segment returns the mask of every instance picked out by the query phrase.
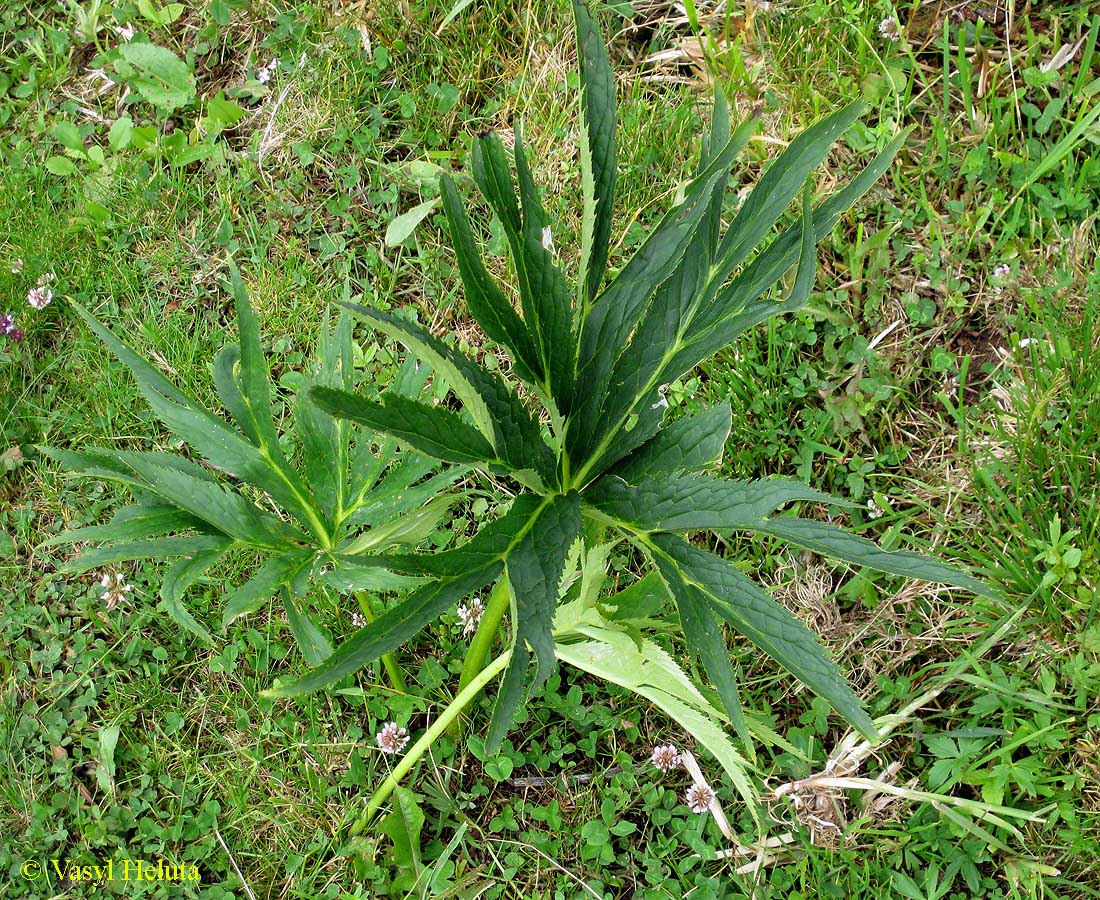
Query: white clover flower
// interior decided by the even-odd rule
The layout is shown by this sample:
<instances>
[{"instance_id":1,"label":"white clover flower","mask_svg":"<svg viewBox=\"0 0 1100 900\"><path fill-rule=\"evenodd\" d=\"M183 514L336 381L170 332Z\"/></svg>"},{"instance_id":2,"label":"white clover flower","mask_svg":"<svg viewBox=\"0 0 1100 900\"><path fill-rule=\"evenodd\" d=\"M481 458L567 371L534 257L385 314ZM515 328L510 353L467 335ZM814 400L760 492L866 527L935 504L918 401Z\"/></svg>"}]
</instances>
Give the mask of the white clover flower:
<instances>
[{"instance_id":1,"label":"white clover flower","mask_svg":"<svg viewBox=\"0 0 1100 900\"><path fill-rule=\"evenodd\" d=\"M996 278L1008 278L1011 274L1011 265L1004 263L995 267L993 271L993 276Z\"/></svg>"},{"instance_id":2,"label":"white clover flower","mask_svg":"<svg viewBox=\"0 0 1100 900\"><path fill-rule=\"evenodd\" d=\"M706 812L715 798L715 794L709 786L699 783L695 783L687 790L685 800L691 811L697 814L701 814Z\"/></svg>"},{"instance_id":3,"label":"white clover flower","mask_svg":"<svg viewBox=\"0 0 1100 900\"><path fill-rule=\"evenodd\" d=\"M362 613L358 612L352 612L350 619L353 626L358 629L366 626L366 620Z\"/></svg>"},{"instance_id":4,"label":"white clover flower","mask_svg":"<svg viewBox=\"0 0 1100 900\"><path fill-rule=\"evenodd\" d=\"M121 573L115 573L112 577L111 573L104 573L99 582L100 586L106 589L99 597L105 604L108 611L114 611L126 598L126 594L132 591L132 586L125 582L125 576Z\"/></svg>"},{"instance_id":5,"label":"white clover flower","mask_svg":"<svg viewBox=\"0 0 1100 900\"><path fill-rule=\"evenodd\" d=\"M653 748L651 756L651 763L658 769L666 773L680 766L680 754L676 747L672 745L660 745Z\"/></svg>"},{"instance_id":6,"label":"white clover flower","mask_svg":"<svg viewBox=\"0 0 1100 900\"><path fill-rule=\"evenodd\" d=\"M879 34L888 40L896 42L901 38L898 22L895 17L887 17L882 20L878 27Z\"/></svg>"},{"instance_id":7,"label":"white clover flower","mask_svg":"<svg viewBox=\"0 0 1100 900\"><path fill-rule=\"evenodd\" d=\"M867 501L868 514L871 519L878 519L888 510L892 507L892 499L881 497L877 498L873 497Z\"/></svg>"},{"instance_id":8,"label":"white clover flower","mask_svg":"<svg viewBox=\"0 0 1100 900\"><path fill-rule=\"evenodd\" d=\"M28 291L27 296L27 301L29 305L38 310L44 309L51 301L53 297L53 291L44 286L38 286Z\"/></svg>"},{"instance_id":9,"label":"white clover flower","mask_svg":"<svg viewBox=\"0 0 1100 900\"><path fill-rule=\"evenodd\" d=\"M669 403L667 397L667 392L669 388L670 384L662 384L658 389L659 398L657 402L651 405L651 409L665 409L669 408Z\"/></svg>"},{"instance_id":10,"label":"white clover flower","mask_svg":"<svg viewBox=\"0 0 1100 900\"><path fill-rule=\"evenodd\" d=\"M396 723L391 721L385 724L381 732L376 735L376 740L383 753L390 755L400 752L408 742L407 730L403 727L399 727Z\"/></svg>"},{"instance_id":11,"label":"white clover flower","mask_svg":"<svg viewBox=\"0 0 1100 900\"><path fill-rule=\"evenodd\" d=\"M17 258L12 262L11 267L11 274L20 274L23 270L24 266L24 262L22 258Z\"/></svg>"},{"instance_id":12,"label":"white clover flower","mask_svg":"<svg viewBox=\"0 0 1100 900\"><path fill-rule=\"evenodd\" d=\"M457 610L458 617L463 626L463 635L469 635L476 631L484 612L484 607L480 598L475 597L471 599L468 605L460 605Z\"/></svg>"}]
</instances>

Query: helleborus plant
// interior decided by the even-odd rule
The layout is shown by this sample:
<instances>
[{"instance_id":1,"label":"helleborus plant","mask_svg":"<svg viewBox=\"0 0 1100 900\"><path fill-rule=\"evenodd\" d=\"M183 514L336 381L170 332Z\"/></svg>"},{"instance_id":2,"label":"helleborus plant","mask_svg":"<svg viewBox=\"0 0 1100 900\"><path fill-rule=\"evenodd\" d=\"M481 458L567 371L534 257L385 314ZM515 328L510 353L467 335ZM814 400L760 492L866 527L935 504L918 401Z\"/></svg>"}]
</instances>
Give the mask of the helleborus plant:
<instances>
[{"instance_id":1,"label":"helleborus plant","mask_svg":"<svg viewBox=\"0 0 1100 900\"><path fill-rule=\"evenodd\" d=\"M220 402L231 418L224 418L185 393L79 304L71 304L91 329L133 375L146 402L174 436L188 445L191 454L107 449L65 450L46 448L45 452L79 475L118 483L133 491L136 501L119 509L109 523L71 530L47 540L46 545L91 542L99 545L63 563L63 571L78 573L142 559L178 559L167 570L160 587L160 606L182 628L211 643L211 633L190 613L183 596L228 553L246 553L256 567L251 577L230 590L224 600L221 627L255 611L279 594L292 632L308 664L318 664L332 652L327 628L343 605L333 598L355 592L363 618L374 618L373 592L415 586L417 579L343 561L358 553L415 547L443 522L462 493L447 490L464 471L456 467L441 471L435 460L419 453L399 453L396 438L374 445L374 435L320 411L309 395L315 385L350 390L359 386L350 318L343 314L333 330L325 322L318 344L318 363L313 373L284 375L282 382L297 382L290 408L294 426L283 433L275 413L269 367L262 353L258 322L237 269L232 265L228 287L236 302L239 341L223 347L214 360L213 375ZM409 362L402 367L391 390L410 398L420 395L431 370ZM292 464L293 447L300 447L301 467ZM389 664L391 679L399 680L399 672Z\"/></svg>"},{"instance_id":2,"label":"helleborus plant","mask_svg":"<svg viewBox=\"0 0 1100 900\"><path fill-rule=\"evenodd\" d=\"M525 694L539 691L565 652L554 634L562 579L573 545L586 533L592 546L619 538L633 545L675 606L686 645L713 684L728 718L746 745L750 737L722 627L729 626L818 694L865 736L874 737L874 725L835 664L812 634L736 564L690 541L699 531L754 532L855 565L990 593L979 580L913 552L890 552L837 526L778 512L787 504L847 505L800 482L776 478L736 481L705 473L719 463L732 422L726 403L679 419L669 414L667 387L757 323L803 306L815 282L815 246L886 170L905 137L899 134L847 184L814 204L809 179L832 145L861 115L859 102L838 110L800 133L770 165L727 223L723 204L733 163L756 129L752 118L733 129L725 100L718 92L696 170L682 197L613 276L607 273L617 170L615 81L598 28L585 2L574 0L581 92L582 210L580 264L570 278L552 252L553 232L517 127L511 155L497 134L482 134L472 148L473 179L506 235L519 296L518 311L482 262L459 190L446 174L439 184L470 312L488 337L506 349L522 389L404 318L355 304L348 308L446 378L456 402L433 407L393 391L371 399L340 388L316 386L310 396L327 412L397 438L415 451L483 471L499 486L502 513L462 546L432 554L354 554L353 563L430 580L342 645L303 679L279 685L269 693L285 697L321 688L394 649L462 598L493 585L452 705L408 753L413 758L496 674L503 674L485 740L489 752L500 745ZM511 626L505 651L489 662L491 646L507 614ZM801 196L798 222L773 233L785 211ZM784 297L772 292L791 269L794 273Z\"/></svg>"}]
</instances>

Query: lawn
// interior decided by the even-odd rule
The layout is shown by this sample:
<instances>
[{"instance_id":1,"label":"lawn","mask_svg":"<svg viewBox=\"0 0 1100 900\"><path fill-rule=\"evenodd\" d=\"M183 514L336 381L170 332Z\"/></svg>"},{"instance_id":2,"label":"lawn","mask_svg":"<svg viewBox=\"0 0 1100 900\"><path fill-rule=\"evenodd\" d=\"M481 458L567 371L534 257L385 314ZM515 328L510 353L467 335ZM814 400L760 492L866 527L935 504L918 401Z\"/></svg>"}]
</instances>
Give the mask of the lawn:
<instances>
[{"instance_id":1,"label":"lawn","mask_svg":"<svg viewBox=\"0 0 1100 900\"><path fill-rule=\"evenodd\" d=\"M840 510L803 506L891 549L922 551L980 576L994 596L852 568L761 534L699 531L692 540L737 563L819 637L887 738L870 748L832 707L736 634L726 634L753 742L730 730L760 799L750 805L699 739L639 695L563 665L523 705L498 754L485 749L496 684L417 763L367 827L354 824L397 760L376 739L390 721L416 741L455 696L471 640L453 607L392 654L325 690L281 700L260 693L310 670L274 591L222 629L226 596L260 567L255 553L224 556L186 596L200 634L181 626L161 598L168 565L156 559L106 568L130 588L106 602L101 569L71 571L92 545L49 541L67 530L106 523L131 494L107 480L74 478L45 448L191 452L151 411L134 378L79 316L79 304L137 350L171 383L222 415L215 359L238 336L230 264L240 267L270 365L280 443L293 463L310 464L291 427L297 390L344 299L416 319L450 346L504 372L508 356L473 322L440 198L439 174L453 176L493 274L514 285L505 227L479 199L470 176L476 136L520 122L562 269L575 272L582 240L582 136L573 16L568 0L192 0L11 0L0 7L0 317L0 403L0 870L0 898L166 897L207 898L903 898L1100 897L1100 240L1100 17L1091 3L868 2L593 2L617 78L619 172L609 266L617 272L689 186L719 86L735 123L756 115L756 132L732 167L724 220L798 133L859 97L868 107L813 172L816 197L839 188L904 129L904 144L884 175L817 245L817 276L800 311L768 319L662 390L670 421L729 400L733 418L719 473L736 479L783 476L851 501ZM458 546L497 514L501 478L475 469L460 476L461 497L415 534L422 551ZM351 366L362 384L380 389L409 368L404 347L359 321ZM324 639L339 643L390 600L316 588ZM690 771L654 767L650 755L661 744L693 752L729 823L689 805ZM650 610L657 641L717 705L719 696L686 646L671 600ZM614 587L626 588L640 572L640 555L621 543L608 551ZM778 225L799 227L797 202Z\"/></svg>"}]
</instances>

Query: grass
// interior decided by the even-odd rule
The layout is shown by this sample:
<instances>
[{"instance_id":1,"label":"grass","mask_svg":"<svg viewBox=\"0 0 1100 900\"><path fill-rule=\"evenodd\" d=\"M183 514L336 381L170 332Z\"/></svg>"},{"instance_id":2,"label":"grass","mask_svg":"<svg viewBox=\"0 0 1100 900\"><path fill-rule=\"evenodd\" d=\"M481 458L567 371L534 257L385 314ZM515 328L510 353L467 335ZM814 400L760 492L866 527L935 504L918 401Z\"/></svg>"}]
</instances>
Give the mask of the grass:
<instances>
[{"instance_id":1,"label":"grass","mask_svg":"<svg viewBox=\"0 0 1100 900\"><path fill-rule=\"evenodd\" d=\"M837 0L731 9L729 19L696 2L701 30L717 39L703 65L646 59L693 36L665 4L637 2L635 20L604 14L621 80L620 260L691 172L690 141L704 120L708 80L718 78L741 115L760 104L764 124L733 178L751 185L779 141L860 93L872 110L832 155L817 187L823 192L900 126L914 129L897 165L823 246L817 291L806 314L769 323L668 392L682 410L730 396L735 418L725 466L730 474L795 476L864 504L851 521L888 545L929 547L987 572L1006 594L998 603L828 568L754 540L733 546L825 640L878 715L902 709L959 659L962 673L882 750L880 764L901 763L897 783L1037 811L1045 817L998 851L924 803L887 805L866 815L843 799L844 839L828 841L784 801L771 804L772 832L792 831L795 850L751 879L712 855L727 846L711 821L688 812L677 777L658 778L645 760L655 742L691 743L649 706L563 670L531 704L500 759L484 760L477 738L442 742L408 782L424 815L419 852L424 896L548 897L1094 897L1100 894L1100 690L1100 422L1091 403L1100 388L1095 154L1099 22L1086 3L1018 7L1013 19L965 3L946 19L935 4L863 4ZM477 344L465 321L456 267L436 215L397 248L383 241L390 220L433 195L435 167L459 168L475 132L522 118L562 248L573 247L579 176L566 4L475 0L441 30L445 8L411 2L388 5L293 3L196 5L150 37L190 61L203 99L238 86L246 117L219 139L232 154L183 167L125 150L106 168L63 177L46 170L59 121L78 122L90 146L124 110L118 91L100 91L72 4L21 1L0 10L0 138L8 165L0 173L0 311L14 311L27 337L0 348L0 629L3 633L0 802L2 897L85 897L89 885L20 876L23 860L155 859L198 865L200 885L107 883L102 893L166 897L403 897L412 884L391 834L346 840L339 826L387 772L372 735L391 718L417 732L453 692L465 645L452 616L401 654L414 683L399 695L377 670L352 691L273 705L257 692L300 664L282 620L272 612L238 623L209 651L181 634L155 608L157 565L127 573L137 598L126 612L105 612L91 581L57 574L64 548L37 548L64 527L102 521L118 498L113 489L67 481L34 445L160 447L168 440L125 376L66 308L65 296L92 307L192 393L211 397L210 359L226 339L232 312L216 284L232 251L249 279L277 376L305 365L325 307L346 279L373 305L416 308L423 319ZM747 706L791 745L759 752L758 765L772 785L820 772L844 732L839 719L737 644ZM56 272L54 303L36 314L22 298L42 273ZM210 584L195 614L215 622L221 586ZM735 830L749 837L752 820L720 789ZM888 42L877 26L894 14L908 40ZM150 106L131 99L124 109L167 130ZM281 65L265 90L254 75L273 56ZM1065 44L1078 49L1060 69L1042 70ZM103 47L118 41L106 12L97 37ZM505 272L501 233L484 231ZM196 109L183 108L173 127L191 129ZM115 3L120 18L138 18L136 4ZM390 351L366 346L367 366ZM350 633L350 609L331 624Z\"/></svg>"}]
</instances>

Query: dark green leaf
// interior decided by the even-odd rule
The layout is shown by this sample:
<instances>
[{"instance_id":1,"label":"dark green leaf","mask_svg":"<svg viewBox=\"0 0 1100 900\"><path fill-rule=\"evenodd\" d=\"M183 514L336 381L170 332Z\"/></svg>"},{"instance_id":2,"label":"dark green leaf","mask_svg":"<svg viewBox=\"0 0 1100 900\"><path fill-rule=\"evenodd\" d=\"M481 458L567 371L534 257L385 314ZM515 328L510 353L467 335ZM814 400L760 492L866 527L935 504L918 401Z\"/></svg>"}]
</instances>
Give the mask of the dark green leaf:
<instances>
[{"instance_id":1,"label":"dark green leaf","mask_svg":"<svg viewBox=\"0 0 1100 900\"><path fill-rule=\"evenodd\" d=\"M646 531L686 531L745 527L754 524L787 502L806 501L848 506L852 505L793 480L772 478L750 481L736 481L695 474L649 478L632 487L617 477L605 477L585 493L585 501L607 515Z\"/></svg>"},{"instance_id":2,"label":"dark green leaf","mask_svg":"<svg viewBox=\"0 0 1100 900\"><path fill-rule=\"evenodd\" d=\"M529 383L538 384L544 380L544 371L539 356L522 320L484 267L476 247L470 226L453 181L444 173L440 179L440 188L470 312L490 338L510 349L517 374Z\"/></svg>"},{"instance_id":3,"label":"dark green leaf","mask_svg":"<svg viewBox=\"0 0 1100 900\"><path fill-rule=\"evenodd\" d=\"M142 503L120 507L108 524L72 529L49 539L40 546L96 541L128 541L164 535L179 531L203 530L206 526L203 521L173 506Z\"/></svg>"},{"instance_id":4,"label":"dark green leaf","mask_svg":"<svg viewBox=\"0 0 1100 900\"><path fill-rule=\"evenodd\" d=\"M393 651L464 596L492 582L503 567L499 562L479 570L469 571L458 577L442 579L426 585L355 633L312 671L293 683L281 685L263 692L266 696L283 697L307 693L325 687L362 668L386 653Z\"/></svg>"},{"instance_id":5,"label":"dark green leaf","mask_svg":"<svg viewBox=\"0 0 1100 900\"><path fill-rule=\"evenodd\" d=\"M309 393L311 399L323 410L331 415L356 422L370 428L393 436L422 452L446 461L494 466L502 464L488 440L456 414L441 407L433 407L392 393L384 394L382 404L338 389L315 387Z\"/></svg>"},{"instance_id":6,"label":"dark green leaf","mask_svg":"<svg viewBox=\"0 0 1100 900\"><path fill-rule=\"evenodd\" d=\"M825 556L891 574L964 588L981 596L999 598L999 593L979 580L955 568L935 560L907 551L885 551L869 540L834 526L811 520L788 517L779 517L746 524L739 527L770 535Z\"/></svg>"},{"instance_id":7,"label":"dark green leaf","mask_svg":"<svg viewBox=\"0 0 1100 900\"><path fill-rule=\"evenodd\" d=\"M551 674L554 664L552 624L559 594L559 585L568 553L580 530L581 517L579 496L575 491L565 495L556 495L548 502L544 501L525 535L509 552L506 560L508 577L515 597L516 609L516 646L530 644L536 655L537 671L532 689L537 690Z\"/></svg>"},{"instance_id":8,"label":"dark green leaf","mask_svg":"<svg viewBox=\"0 0 1100 900\"><path fill-rule=\"evenodd\" d=\"M160 608L164 609L179 625L197 636L207 644L213 644L213 639L208 630L195 619L184 605L182 599L189 588L234 545L227 541L223 546L208 550L178 561L167 571L162 582L160 594Z\"/></svg>"},{"instance_id":9,"label":"dark green leaf","mask_svg":"<svg viewBox=\"0 0 1100 900\"><path fill-rule=\"evenodd\" d=\"M728 401L724 401L700 413L682 418L663 429L616 466L609 472L631 484L643 479L694 471L720 463L732 422L732 412Z\"/></svg>"},{"instance_id":10,"label":"dark green leaf","mask_svg":"<svg viewBox=\"0 0 1100 900\"><path fill-rule=\"evenodd\" d=\"M121 562L145 559L158 559L179 556L193 556L209 550L225 548L232 542L220 535L194 535L155 538L139 541L116 544L94 550L85 551L79 556L65 562L59 567L59 571L76 574Z\"/></svg>"},{"instance_id":11,"label":"dark green leaf","mask_svg":"<svg viewBox=\"0 0 1100 900\"><path fill-rule=\"evenodd\" d=\"M309 665L317 666L332 653L332 646L308 613L299 607L290 591L284 587L283 598L289 626L302 653Z\"/></svg>"},{"instance_id":12,"label":"dark green leaf","mask_svg":"<svg viewBox=\"0 0 1100 900\"><path fill-rule=\"evenodd\" d=\"M583 204L581 260L578 281L584 310L597 295L606 267L611 230L617 168L616 127L616 86L607 51L597 25L584 0L574 0L573 6L580 74L582 111L580 144Z\"/></svg>"},{"instance_id":13,"label":"dark green leaf","mask_svg":"<svg viewBox=\"0 0 1100 900\"><path fill-rule=\"evenodd\" d=\"M251 579L231 593L226 600L222 620L223 630L236 619L254 611L275 595L281 588L290 584L302 570L311 564L313 557L313 551L294 551L269 558Z\"/></svg>"},{"instance_id":14,"label":"dark green leaf","mask_svg":"<svg viewBox=\"0 0 1100 900\"><path fill-rule=\"evenodd\" d=\"M766 592L729 563L709 553L697 549L674 535L658 534L652 536L650 546L662 574L672 591L692 598L696 605L704 604L811 689L829 701L839 713L869 739L877 737L874 725L838 669L810 631ZM707 672L716 682L722 677L721 672Z\"/></svg>"}]
</instances>

